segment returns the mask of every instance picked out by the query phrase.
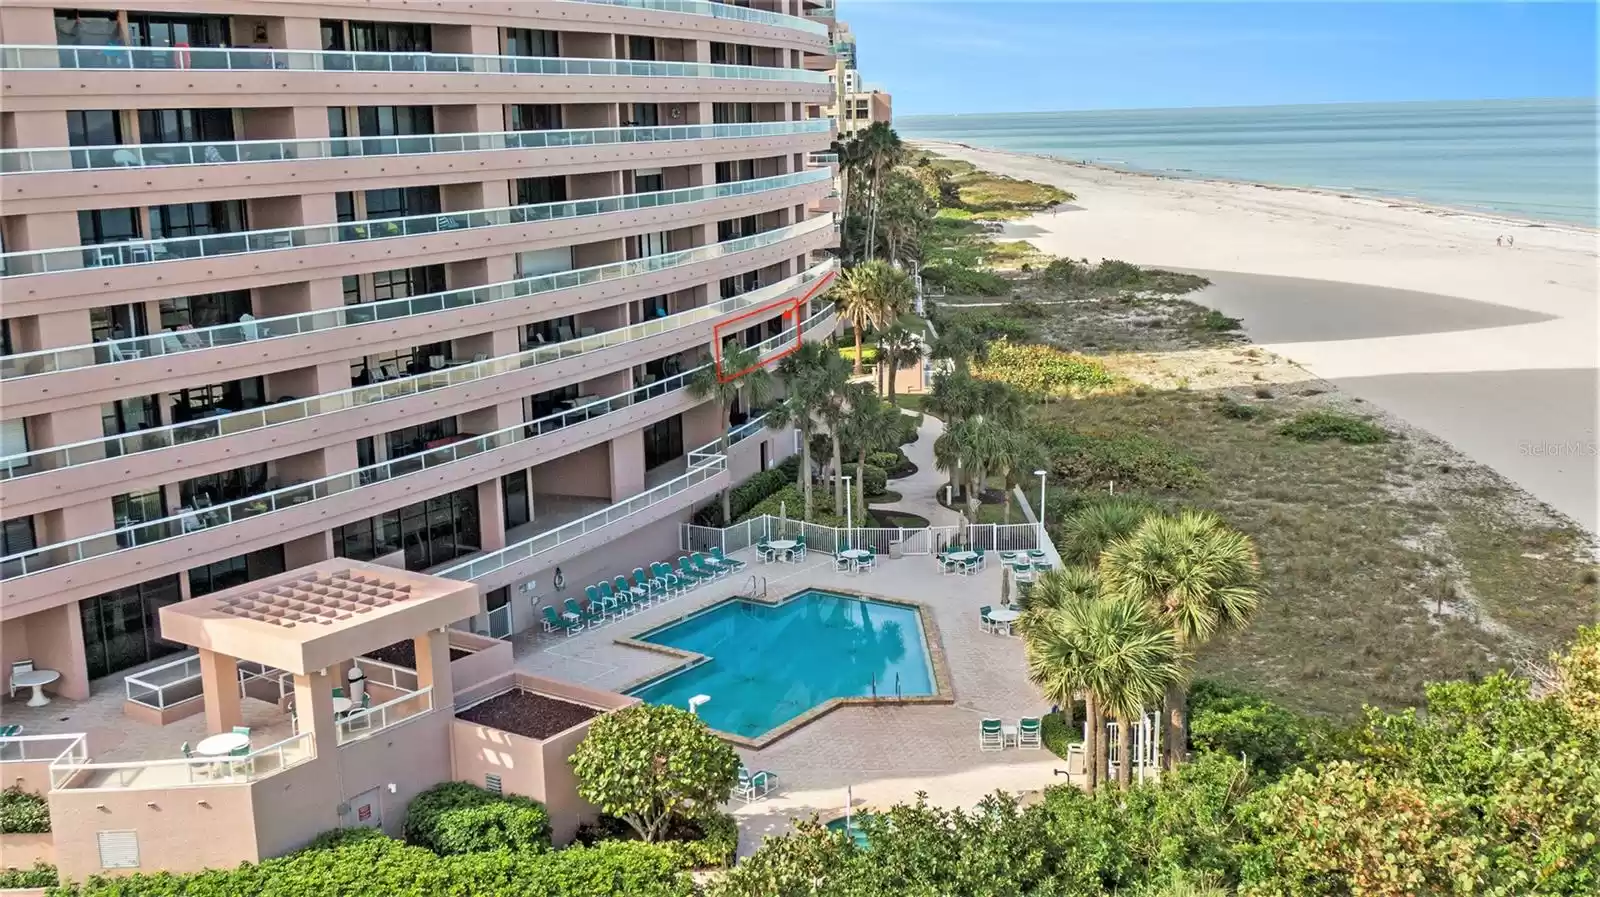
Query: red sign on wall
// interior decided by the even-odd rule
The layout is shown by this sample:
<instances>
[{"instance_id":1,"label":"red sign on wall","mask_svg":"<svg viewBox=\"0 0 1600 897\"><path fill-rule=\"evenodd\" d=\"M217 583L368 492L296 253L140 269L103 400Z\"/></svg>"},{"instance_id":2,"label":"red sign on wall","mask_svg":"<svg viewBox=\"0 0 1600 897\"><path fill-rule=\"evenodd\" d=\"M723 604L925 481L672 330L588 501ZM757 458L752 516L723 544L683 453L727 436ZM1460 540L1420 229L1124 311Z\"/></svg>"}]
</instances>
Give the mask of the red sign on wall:
<instances>
[{"instance_id":1,"label":"red sign on wall","mask_svg":"<svg viewBox=\"0 0 1600 897\"><path fill-rule=\"evenodd\" d=\"M372 815L372 808L371 804L362 804L357 810L357 818L358 822L366 822L370 820Z\"/></svg>"}]
</instances>

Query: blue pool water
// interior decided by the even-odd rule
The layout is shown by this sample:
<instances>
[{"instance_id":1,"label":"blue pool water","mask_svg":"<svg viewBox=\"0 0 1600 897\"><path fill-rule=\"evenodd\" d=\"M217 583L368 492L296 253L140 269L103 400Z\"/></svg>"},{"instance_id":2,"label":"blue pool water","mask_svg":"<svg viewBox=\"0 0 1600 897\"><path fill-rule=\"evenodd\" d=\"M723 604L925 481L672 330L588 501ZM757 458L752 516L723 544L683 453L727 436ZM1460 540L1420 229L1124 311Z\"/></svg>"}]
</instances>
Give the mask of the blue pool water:
<instances>
[{"instance_id":1,"label":"blue pool water","mask_svg":"<svg viewBox=\"0 0 1600 897\"><path fill-rule=\"evenodd\" d=\"M715 730L755 738L833 698L894 695L897 681L901 696L927 696L936 692L920 617L914 608L810 589L774 606L737 599L722 603L680 621L639 636L639 640L703 654L711 659L634 689L631 693L648 702L686 708L689 697L703 693L712 699L699 708L699 715Z\"/></svg>"}]
</instances>

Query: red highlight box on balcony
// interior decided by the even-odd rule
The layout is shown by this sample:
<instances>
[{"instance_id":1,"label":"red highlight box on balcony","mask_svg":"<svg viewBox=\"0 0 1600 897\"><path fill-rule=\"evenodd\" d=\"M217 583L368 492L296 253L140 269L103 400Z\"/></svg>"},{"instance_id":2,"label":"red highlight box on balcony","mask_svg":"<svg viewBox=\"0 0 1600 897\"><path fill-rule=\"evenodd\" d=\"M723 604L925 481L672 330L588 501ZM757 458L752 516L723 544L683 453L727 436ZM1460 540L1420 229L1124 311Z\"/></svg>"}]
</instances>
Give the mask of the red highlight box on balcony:
<instances>
[{"instance_id":1,"label":"red highlight box on balcony","mask_svg":"<svg viewBox=\"0 0 1600 897\"><path fill-rule=\"evenodd\" d=\"M760 367L769 366L800 348L803 338L801 315L807 301L814 295L827 286L836 275L831 271L802 296L779 299L738 316L713 327L714 334L712 345L715 372L720 382L728 382L739 378ZM743 323L751 319L763 320L772 315L774 311L781 311L782 323L781 330L793 330L793 342L773 349L756 363L735 371L725 369L722 349L724 340L750 325Z\"/></svg>"}]
</instances>

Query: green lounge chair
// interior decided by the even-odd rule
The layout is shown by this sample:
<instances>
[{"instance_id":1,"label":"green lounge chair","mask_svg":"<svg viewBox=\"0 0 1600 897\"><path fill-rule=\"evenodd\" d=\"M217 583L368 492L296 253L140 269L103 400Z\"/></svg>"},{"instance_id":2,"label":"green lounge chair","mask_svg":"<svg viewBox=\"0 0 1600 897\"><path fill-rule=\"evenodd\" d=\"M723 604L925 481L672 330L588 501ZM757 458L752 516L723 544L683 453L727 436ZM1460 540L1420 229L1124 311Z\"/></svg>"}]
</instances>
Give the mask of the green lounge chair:
<instances>
[{"instance_id":1,"label":"green lounge chair","mask_svg":"<svg viewBox=\"0 0 1600 897\"><path fill-rule=\"evenodd\" d=\"M592 622L597 622L596 618L590 614L586 613L575 598L566 598L564 604L565 612L568 619L576 621L580 628L587 627Z\"/></svg>"},{"instance_id":2,"label":"green lounge chair","mask_svg":"<svg viewBox=\"0 0 1600 897\"><path fill-rule=\"evenodd\" d=\"M711 577L697 570L690 562L688 556L679 556L677 564L677 573L695 585L709 581Z\"/></svg>"},{"instance_id":3,"label":"green lounge chair","mask_svg":"<svg viewBox=\"0 0 1600 897\"><path fill-rule=\"evenodd\" d=\"M1018 724L1017 745L1019 749L1042 749L1042 737L1041 720L1037 718L1021 718Z\"/></svg>"},{"instance_id":4,"label":"green lounge chair","mask_svg":"<svg viewBox=\"0 0 1600 897\"><path fill-rule=\"evenodd\" d=\"M623 616L626 610L627 592L617 596L609 582L603 580L595 585L600 599L598 604L591 602L588 608L591 615L598 614L599 622L604 622L608 615L614 614L619 617Z\"/></svg>"},{"instance_id":5,"label":"green lounge chair","mask_svg":"<svg viewBox=\"0 0 1600 897\"><path fill-rule=\"evenodd\" d=\"M711 549L711 556L735 572L743 569L747 565L744 561L726 557L720 547L715 547Z\"/></svg>"},{"instance_id":6,"label":"green lounge chair","mask_svg":"<svg viewBox=\"0 0 1600 897\"><path fill-rule=\"evenodd\" d=\"M777 776L765 770L751 771L741 765L738 771L738 781L733 795L748 804L768 795L777 787Z\"/></svg>"},{"instance_id":7,"label":"green lounge chair","mask_svg":"<svg viewBox=\"0 0 1600 897\"><path fill-rule=\"evenodd\" d=\"M731 569L717 562L709 561L704 554L697 552L690 555L690 560L697 572L709 578L715 578L727 575Z\"/></svg>"},{"instance_id":8,"label":"green lounge chair","mask_svg":"<svg viewBox=\"0 0 1600 897\"><path fill-rule=\"evenodd\" d=\"M664 583L669 595L675 593L682 594L688 587L686 581L672 570L670 565L662 562L655 562L651 564L653 573Z\"/></svg>"},{"instance_id":9,"label":"green lounge chair","mask_svg":"<svg viewBox=\"0 0 1600 897\"><path fill-rule=\"evenodd\" d=\"M980 751L996 751L1003 750L1005 745L1002 722L998 719L982 719L980 723Z\"/></svg>"},{"instance_id":10,"label":"green lounge chair","mask_svg":"<svg viewBox=\"0 0 1600 897\"><path fill-rule=\"evenodd\" d=\"M995 623L988 617L993 608L992 604L979 607L980 615L980 630L987 632L993 632Z\"/></svg>"},{"instance_id":11,"label":"green lounge chair","mask_svg":"<svg viewBox=\"0 0 1600 897\"><path fill-rule=\"evenodd\" d=\"M552 632L562 628L569 637L584 629L581 619L570 619L562 617L554 606L546 605L543 609L545 631Z\"/></svg>"},{"instance_id":12,"label":"green lounge chair","mask_svg":"<svg viewBox=\"0 0 1600 897\"><path fill-rule=\"evenodd\" d=\"M618 575L613 582L618 596L627 596L624 600L628 601L630 606L634 608L642 608L651 606L651 596L647 589L641 586L635 586L630 584L625 576Z\"/></svg>"},{"instance_id":13,"label":"green lounge chair","mask_svg":"<svg viewBox=\"0 0 1600 897\"><path fill-rule=\"evenodd\" d=\"M23 726L19 724L7 724L0 727L0 737L13 737L20 736L23 731Z\"/></svg>"}]
</instances>

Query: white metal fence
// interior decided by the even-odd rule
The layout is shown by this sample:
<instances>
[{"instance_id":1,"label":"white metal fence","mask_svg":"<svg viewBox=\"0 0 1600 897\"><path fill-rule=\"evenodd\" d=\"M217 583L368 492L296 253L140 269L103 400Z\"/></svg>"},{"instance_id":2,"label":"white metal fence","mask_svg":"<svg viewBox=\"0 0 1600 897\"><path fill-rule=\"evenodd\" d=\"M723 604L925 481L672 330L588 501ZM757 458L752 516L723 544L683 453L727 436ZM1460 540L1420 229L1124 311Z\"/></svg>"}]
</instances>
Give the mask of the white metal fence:
<instances>
[{"instance_id":1,"label":"white metal fence","mask_svg":"<svg viewBox=\"0 0 1600 897\"><path fill-rule=\"evenodd\" d=\"M764 540L804 537L809 550L834 554L842 550L871 548L881 555L928 555L958 544L975 551L1023 551L1041 549L1048 540L1041 537L1039 524L987 524L918 528L892 528L870 527L836 528L768 515L764 515L723 528L685 524L680 527L680 551L708 551L715 547L731 554Z\"/></svg>"},{"instance_id":2,"label":"white metal fence","mask_svg":"<svg viewBox=\"0 0 1600 897\"><path fill-rule=\"evenodd\" d=\"M337 743L341 745L369 737L413 717L432 710L432 686L403 694L391 700L367 709L354 709L341 718L337 725Z\"/></svg>"},{"instance_id":3,"label":"white metal fence","mask_svg":"<svg viewBox=\"0 0 1600 897\"><path fill-rule=\"evenodd\" d=\"M508 601L506 605L487 611L488 632L489 636L502 639L509 638L514 631L514 622L512 612L512 603Z\"/></svg>"},{"instance_id":4,"label":"white metal fence","mask_svg":"<svg viewBox=\"0 0 1600 897\"><path fill-rule=\"evenodd\" d=\"M232 756L110 763L87 762L86 755L62 756L50 764L51 789L113 789L147 790L177 787L244 783L262 778L309 759L314 755L309 733L304 733L239 756Z\"/></svg>"}]
</instances>

